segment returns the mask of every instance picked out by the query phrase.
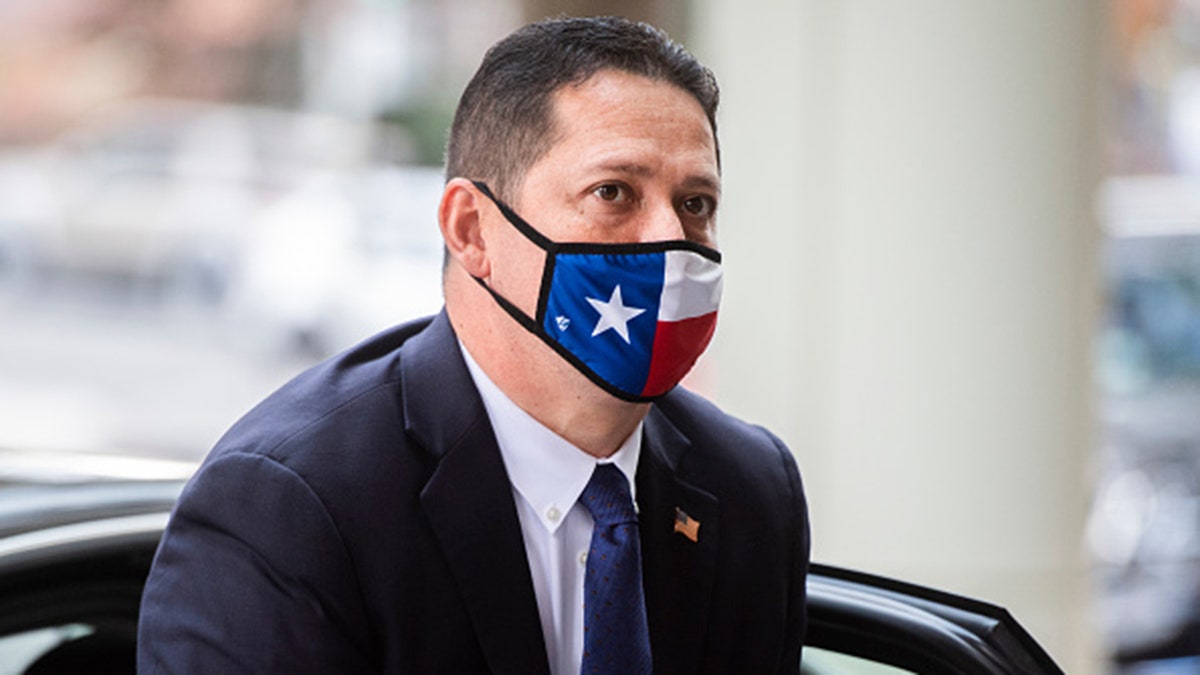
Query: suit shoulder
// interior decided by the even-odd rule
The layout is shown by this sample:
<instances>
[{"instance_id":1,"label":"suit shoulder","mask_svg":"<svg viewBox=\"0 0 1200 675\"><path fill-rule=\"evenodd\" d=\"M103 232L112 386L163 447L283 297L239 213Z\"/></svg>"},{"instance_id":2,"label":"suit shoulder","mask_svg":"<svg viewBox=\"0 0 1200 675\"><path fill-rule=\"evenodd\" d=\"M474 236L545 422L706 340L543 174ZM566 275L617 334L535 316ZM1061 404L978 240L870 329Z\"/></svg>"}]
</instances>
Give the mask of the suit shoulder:
<instances>
[{"instance_id":1,"label":"suit shoulder","mask_svg":"<svg viewBox=\"0 0 1200 675\"><path fill-rule=\"evenodd\" d=\"M719 446L735 445L739 448L749 448L774 455L781 452L790 456L790 452L779 438L765 427L747 422L727 413L710 401L678 386L655 406L656 410L678 428L685 431L696 442L714 441Z\"/></svg>"},{"instance_id":2,"label":"suit shoulder","mask_svg":"<svg viewBox=\"0 0 1200 675\"><path fill-rule=\"evenodd\" d=\"M236 422L217 443L210 456L236 452L274 455L282 453L296 441L320 434L330 426L338 427L346 417L356 418L354 425L345 425L345 431L355 429L366 438L372 436L380 424L397 423L399 367L403 345L429 325L431 318L425 318L396 326L372 337L345 351L307 369L269 395Z\"/></svg>"},{"instance_id":3,"label":"suit shoulder","mask_svg":"<svg viewBox=\"0 0 1200 675\"><path fill-rule=\"evenodd\" d=\"M677 432L686 437L687 450L678 454L675 460L685 473L699 477L713 490L731 495L736 494L742 499L754 494L763 499L773 499L788 496L799 504L804 503L803 486L797 461L792 452L780 438L764 427L746 422L723 411L716 405L700 396L678 387L654 406L650 415L663 417L653 421L660 447L671 446L670 434Z\"/></svg>"}]
</instances>

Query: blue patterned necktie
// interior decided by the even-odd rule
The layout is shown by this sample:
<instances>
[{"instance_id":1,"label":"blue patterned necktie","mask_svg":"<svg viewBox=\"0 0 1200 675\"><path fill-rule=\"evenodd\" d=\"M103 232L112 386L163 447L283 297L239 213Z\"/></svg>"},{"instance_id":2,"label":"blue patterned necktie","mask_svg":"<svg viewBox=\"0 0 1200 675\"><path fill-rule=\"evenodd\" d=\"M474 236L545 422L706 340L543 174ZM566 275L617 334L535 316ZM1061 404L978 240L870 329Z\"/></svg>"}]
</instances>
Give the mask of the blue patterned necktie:
<instances>
[{"instance_id":1,"label":"blue patterned necktie","mask_svg":"<svg viewBox=\"0 0 1200 675\"><path fill-rule=\"evenodd\" d=\"M584 613L584 649L581 671L583 675L636 675L652 673L652 663L641 573L638 524L627 478L614 464L598 464L580 499L593 516L594 528L586 565Z\"/></svg>"}]
</instances>

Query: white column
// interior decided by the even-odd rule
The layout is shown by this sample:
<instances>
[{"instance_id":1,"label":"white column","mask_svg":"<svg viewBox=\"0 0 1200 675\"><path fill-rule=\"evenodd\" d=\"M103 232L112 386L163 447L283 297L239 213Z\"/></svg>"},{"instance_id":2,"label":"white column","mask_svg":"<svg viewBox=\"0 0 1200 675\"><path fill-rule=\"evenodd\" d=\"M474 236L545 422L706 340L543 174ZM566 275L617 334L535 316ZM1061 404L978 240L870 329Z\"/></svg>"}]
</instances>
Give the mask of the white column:
<instances>
[{"instance_id":1,"label":"white column","mask_svg":"<svg viewBox=\"0 0 1200 675\"><path fill-rule=\"evenodd\" d=\"M1011 0L1004 2L925 0L782 0L774 2L696 2L693 47L721 79L725 192L718 230L727 261L727 293L714 354L717 398L727 409L777 430L793 448L802 464L813 512L814 559L874 571L986 599L1009 608L1071 673L1096 671L1086 616L1087 590L1081 536L1087 501L1086 465L1091 448L1089 346L1096 304L1097 237L1090 206L1099 168L1095 110L1105 5L1084 0Z\"/></svg>"}]
</instances>

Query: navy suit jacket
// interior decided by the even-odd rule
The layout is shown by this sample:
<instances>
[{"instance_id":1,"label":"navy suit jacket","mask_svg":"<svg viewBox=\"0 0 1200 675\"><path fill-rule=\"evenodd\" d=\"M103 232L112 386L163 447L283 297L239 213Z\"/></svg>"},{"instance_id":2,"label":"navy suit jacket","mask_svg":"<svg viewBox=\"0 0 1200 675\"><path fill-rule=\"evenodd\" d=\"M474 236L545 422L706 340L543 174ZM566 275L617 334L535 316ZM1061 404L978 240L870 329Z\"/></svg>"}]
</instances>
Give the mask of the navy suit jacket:
<instances>
[{"instance_id":1,"label":"navy suit jacket","mask_svg":"<svg viewBox=\"0 0 1200 675\"><path fill-rule=\"evenodd\" d=\"M139 670L144 673L504 673L538 675L550 672L514 499L492 428L444 314L399 326L302 374L256 407L221 439L182 493L157 554L144 593L139 630ZM659 673L796 673L805 629L805 583L809 554L807 507L793 456L770 432L733 419L700 398L678 388L653 405L646 419L637 479L645 590L655 669ZM700 523L697 542L673 530L677 507Z\"/></svg>"}]
</instances>

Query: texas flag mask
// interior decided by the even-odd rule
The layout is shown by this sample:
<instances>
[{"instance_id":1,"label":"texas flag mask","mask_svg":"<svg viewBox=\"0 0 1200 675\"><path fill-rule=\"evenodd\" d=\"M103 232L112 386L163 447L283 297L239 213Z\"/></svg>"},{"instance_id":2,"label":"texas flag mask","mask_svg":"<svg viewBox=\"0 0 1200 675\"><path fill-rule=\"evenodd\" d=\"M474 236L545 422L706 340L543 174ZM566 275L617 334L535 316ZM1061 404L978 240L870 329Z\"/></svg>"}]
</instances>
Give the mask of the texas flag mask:
<instances>
[{"instance_id":1,"label":"texas flag mask","mask_svg":"<svg viewBox=\"0 0 1200 675\"><path fill-rule=\"evenodd\" d=\"M651 401L670 391L690 370L713 337L722 289L721 254L716 250L685 240L622 244L562 243L549 240L496 197L483 182L474 184L495 203L506 218L517 230L547 253L535 318L529 316L477 278L504 310L604 390L626 401Z\"/></svg>"}]
</instances>

